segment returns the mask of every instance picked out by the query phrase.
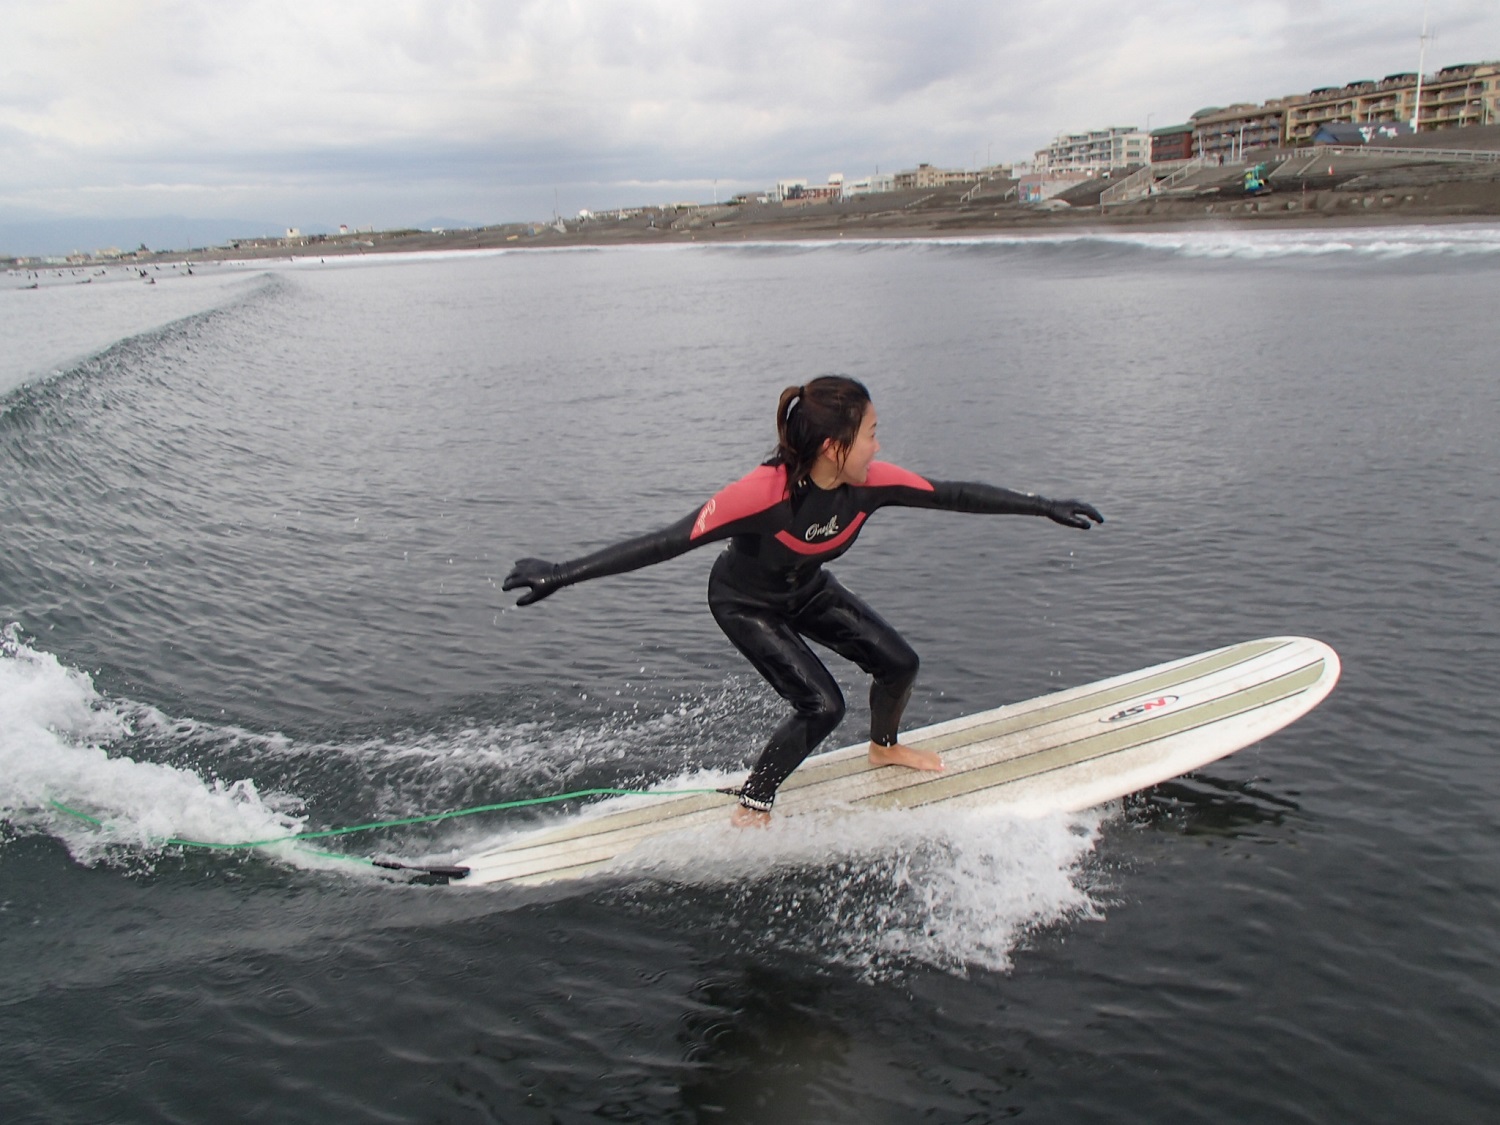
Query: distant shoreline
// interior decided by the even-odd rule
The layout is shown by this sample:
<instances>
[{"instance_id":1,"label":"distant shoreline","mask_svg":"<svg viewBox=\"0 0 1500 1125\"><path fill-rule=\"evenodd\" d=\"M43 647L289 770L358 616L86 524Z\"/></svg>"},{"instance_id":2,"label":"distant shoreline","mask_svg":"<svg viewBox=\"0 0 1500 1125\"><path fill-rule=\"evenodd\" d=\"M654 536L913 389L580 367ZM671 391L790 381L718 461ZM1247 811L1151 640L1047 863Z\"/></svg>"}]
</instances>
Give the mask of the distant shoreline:
<instances>
[{"instance_id":1,"label":"distant shoreline","mask_svg":"<svg viewBox=\"0 0 1500 1125\"><path fill-rule=\"evenodd\" d=\"M316 236L296 241L250 240L235 246L149 252L112 260L118 265L322 258L420 252L719 244L743 242L923 240L948 237L1144 232L1233 227L1249 230L1443 224L1500 220L1500 179L1467 178L1406 187L1331 188L1280 190L1265 195L1207 194L1189 198L1150 198L1110 207L1088 204L1046 210L993 198L962 199L957 191L921 193L912 198L868 196L850 202L789 207L778 204L718 205L635 214L626 219L600 218L556 224L515 224L471 230L368 232L345 236ZM11 267L30 270L78 268L76 264Z\"/></svg>"}]
</instances>

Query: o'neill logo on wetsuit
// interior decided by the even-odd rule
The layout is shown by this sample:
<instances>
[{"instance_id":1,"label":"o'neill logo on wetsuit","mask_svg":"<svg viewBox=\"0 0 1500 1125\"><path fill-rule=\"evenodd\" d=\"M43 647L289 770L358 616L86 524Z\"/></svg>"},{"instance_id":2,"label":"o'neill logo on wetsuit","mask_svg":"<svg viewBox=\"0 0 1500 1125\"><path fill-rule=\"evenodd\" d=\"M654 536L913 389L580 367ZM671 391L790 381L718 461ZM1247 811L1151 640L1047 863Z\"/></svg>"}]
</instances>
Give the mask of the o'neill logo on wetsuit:
<instances>
[{"instance_id":1,"label":"o'neill logo on wetsuit","mask_svg":"<svg viewBox=\"0 0 1500 1125\"><path fill-rule=\"evenodd\" d=\"M707 528L708 521L713 515L717 506L716 499L711 498L701 509L694 526L693 536L704 534Z\"/></svg>"},{"instance_id":2,"label":"o'neill logo on wetsuit","mask_svg":"<svg viewBox=\"0 0 1500 1125\"><path fill-rule=\"evenodd\" d=\"M1179 697L1175 695L1165 695L1133 705L1100 720L1102 722L1113 722L1122 720L1163 708L1177 701Z\"/></svg>"},{"instance_id":3,"label":"o'neill logo on wetsuit","mask_svg":"<svg viewBox=\"0 0 1500 1125\"><path fill-rule=\"evenodd\" d=\"M808 527L804 533L804 540L810 542L819 537L826 538L836 535L840 529L836 514L824 525L815 524Z\"/></svg>"}]
</instances>

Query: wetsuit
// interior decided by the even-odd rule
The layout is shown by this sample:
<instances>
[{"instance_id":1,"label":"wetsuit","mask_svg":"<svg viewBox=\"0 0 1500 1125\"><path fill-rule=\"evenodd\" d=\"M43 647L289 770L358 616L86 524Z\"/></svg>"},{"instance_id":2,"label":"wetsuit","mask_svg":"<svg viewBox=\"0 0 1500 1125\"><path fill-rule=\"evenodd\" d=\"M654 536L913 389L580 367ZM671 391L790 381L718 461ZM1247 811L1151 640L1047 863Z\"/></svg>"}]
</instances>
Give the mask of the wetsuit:
<instances>
[{"instance_id":1,"label":"wetsuit","mask_svg":"<svg viewBox=\"0 0 1500 1125\"><path fill-rule=\"evenodd\" d=\"M743 806L769 812L778 786L839 723L845 702L832 676L803 638L825 645L870 673L871 742L892 746L918 670L918 656L889 624L822 568L849 550L869 516L886 505L976 513L1044 515L1073 526L1088 526L1077 511L1097 512L1075 501L1057 502L984 484L932 481L888 463L871 462L864 485L843 484L828 491L808 482L789 491L785 467L764 464L719 492L698 510L666 528L609 547L579 559L553 564L523 559L515 573L534 591L523 603L584 580L621 573L670 559L701 545L727 539L731 542L713 566L707 593L711 612L731 641L794 709L775 731L739 795Z\"/></svg>"}]
</instances>

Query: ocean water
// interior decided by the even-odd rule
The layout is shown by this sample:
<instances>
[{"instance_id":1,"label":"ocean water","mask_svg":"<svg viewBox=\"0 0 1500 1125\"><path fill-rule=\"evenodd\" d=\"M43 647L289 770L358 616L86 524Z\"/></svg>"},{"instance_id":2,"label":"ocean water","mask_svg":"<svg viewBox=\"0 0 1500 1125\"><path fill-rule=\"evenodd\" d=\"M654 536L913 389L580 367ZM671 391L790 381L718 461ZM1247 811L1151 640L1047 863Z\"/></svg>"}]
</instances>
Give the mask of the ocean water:
<instances>
[{"instance_id":1,"label":"ocean water","mask_svg":"<svg viewBox=\"0 0 1500 1125\"><path fill-rule=\"evenodd\" d=\"M135 271L0 280L0 1100L5 1122L273 1120L427 1122L1479 1121L1500 1105L1500 690L1500 394L1494 374L1500 227L1438 226L540 252L208 265L144 280ZM882 457L919 471L1089 499L1109 520L1086 534L1033 520L885 511L835 571L904 632L924 658L908 721L928 723L1259 635L1312 634L1341 652L1345 677L1328 701L1294 726L1199 773L1090 813L1027 824L996 815L875 814L746 836L724 830L584 884L530 891L403 884L347 857L444 861L483 839L567 812L497 814L333 839L317 854L284 846L217 853L164 840L249 841L581 788L739 775L782 709L717 631L703 603L712 548L517 610L498 586L516 556L565 557L676 519L767 454L780 388L827 371L867 380L881 412ZM858 671L829 657L852 705L835 743L855 742L865 719Z\"/></svg>"}]
</instances>

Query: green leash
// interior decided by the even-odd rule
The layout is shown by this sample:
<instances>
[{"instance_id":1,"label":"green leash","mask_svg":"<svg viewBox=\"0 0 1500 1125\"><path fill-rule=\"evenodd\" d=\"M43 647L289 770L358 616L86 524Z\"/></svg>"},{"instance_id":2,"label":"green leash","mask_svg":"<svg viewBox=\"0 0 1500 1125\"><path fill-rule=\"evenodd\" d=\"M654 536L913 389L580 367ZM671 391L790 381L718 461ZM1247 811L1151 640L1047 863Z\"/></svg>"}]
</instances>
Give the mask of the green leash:
<instances>
[{"instance_id":1,"label":"green leash","mask_svg":"<svg viewBox=\"0 0 1500 1125\"><path fill-rule=\"evenodd\" d=\"M217 850L251 849L351 834L385 828L435 822L483 813L554 803L588 797L607 796L699 794L719 793L723 790L701 788L664 791L645 789L593 788L540 797L514 800L425 815L294 834L265 840L230 843L168 838L161 841L164 845ZM397 863L304 848L297 848L304 853L369 865L398 869L414 869L434 873L451 875L467 869L443 867L413 867ZM62 812L100 828L105 828L104 822L53 799L48 803Z\"/></svg>"}]
</instances>

